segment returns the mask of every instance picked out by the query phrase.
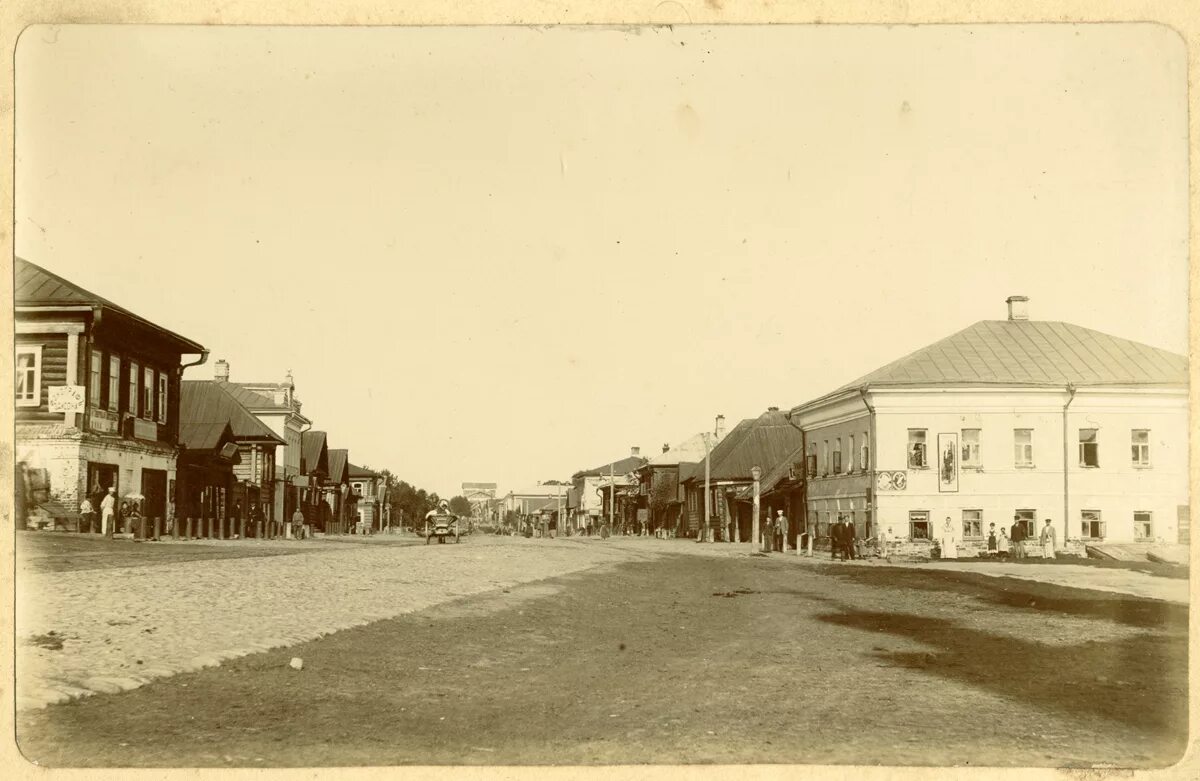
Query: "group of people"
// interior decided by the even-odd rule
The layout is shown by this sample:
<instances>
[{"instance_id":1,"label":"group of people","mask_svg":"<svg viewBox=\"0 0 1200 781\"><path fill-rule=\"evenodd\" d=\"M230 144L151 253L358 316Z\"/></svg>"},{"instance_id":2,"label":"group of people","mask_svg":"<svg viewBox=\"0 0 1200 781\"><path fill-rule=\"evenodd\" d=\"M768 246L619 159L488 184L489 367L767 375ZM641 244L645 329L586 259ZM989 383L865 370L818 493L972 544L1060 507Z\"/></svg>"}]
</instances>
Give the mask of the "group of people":
<instances>
[{"instance_id":1,"label":"group of people","mask_svg":"<svg viewBox=\"0 0 1200 781\"><path fill-rule=\"evenodd\" d=\"M846 520L840 516L830 527L829 534L831 549L831 559L838 559L845 560L859 558L856 548L856 530L852 521Z\"/></svg>"},{"instance_id":2,"label":"group of people","mask_svg":"<svg viewBox=\"0 0 1200 781\"><path fill-rule=\"evenodd\" d=\"M1045 524L1039 535L1027 534L1023 520L1018 516L1014 516L1014 522L1011 528L1011 532L1003 548L1011 548L1013 558L1026 558L1028 545L1040 545L1043 558L1052 559L1056 557L1057 535L1051 519L1045 519ZM989 534L989 553L991 549L991 543ZM1001 530L1001 537L1004 538L1004 530Z\"/></svg>"},{"instance_id":3,"label":"group of people","mask_svg":"<svg viewBox=\"0 0 1200 781\"><path fill-rule=\"evenodd\" d=\"M115 491L114 487L110 487L104 492L96 489L91 496L85 496L81 502L80 508L81 526L80 531L91 533L94 529L101 534L108 535L115 533L115 526L117 507ZM122 517L131 517L130 502L122 502L120 508ZM100 512L97 519L97 508Z\"/></svg>"},{"instance_id":4,"label":"group of people","mask_svg":"<svg viewBox=\"0 0 1200 781\"><path fill-rule=\"evenodd\" d=\"M771 517L769 508L766 513L761 531L763 543L762 547L764 552L786 552L788 543L789 522L782 510L777 510L775 518Z\"/></svg>"}]
</instances>

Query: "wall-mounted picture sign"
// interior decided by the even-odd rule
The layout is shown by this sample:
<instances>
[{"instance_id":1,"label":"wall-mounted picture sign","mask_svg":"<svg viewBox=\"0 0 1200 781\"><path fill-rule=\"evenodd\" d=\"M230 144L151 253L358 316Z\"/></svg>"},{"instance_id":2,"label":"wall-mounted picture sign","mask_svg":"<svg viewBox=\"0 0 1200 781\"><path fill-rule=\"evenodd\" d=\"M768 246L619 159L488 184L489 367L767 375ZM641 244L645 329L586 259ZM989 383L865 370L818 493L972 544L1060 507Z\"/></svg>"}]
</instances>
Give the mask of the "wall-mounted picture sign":
<instances>
[{"instance_id":1,"label":"wall-mounted picture sign","mask_svg":"<svg viewBox=\"0 0 1200 781\"><path fill-rule=\"evenodd\" d=\"M938 472L938 482L939 492L959 492L959 464L958 433L939 433L937 438L938 444L938 457L936 465Z\"/></svg>"}]
</instances>

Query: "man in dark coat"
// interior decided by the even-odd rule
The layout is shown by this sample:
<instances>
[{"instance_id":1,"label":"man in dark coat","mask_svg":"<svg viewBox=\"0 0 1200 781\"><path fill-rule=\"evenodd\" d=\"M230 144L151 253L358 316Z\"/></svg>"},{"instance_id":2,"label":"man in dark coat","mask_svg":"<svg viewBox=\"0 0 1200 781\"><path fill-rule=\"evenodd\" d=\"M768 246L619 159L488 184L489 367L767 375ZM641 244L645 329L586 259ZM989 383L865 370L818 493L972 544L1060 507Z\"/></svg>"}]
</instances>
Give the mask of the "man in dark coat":
<instances>
[{"instance_id":1,"label":"man in dark coat","mask_svg":"<svg viewBox=\"0 0 1200 781\"><path fill-rule=\"evenodd\" d=\"M852 519L848 519L844 525L843 530L843 541L845 557L849 559L856 559L857 557L855 550L856 540L856 530Z\"/></svg>"},{"instance_id":2,"label":"man in dark coat","mask_svg":"<svg viewBox=\"0 0 1200 781\"><path fill-rule=\"evenodd\" d=\"M1024 525L1021 521L1019 516L1014 516L1014 522L1011 528L1010 536L1010 540L1013 558L1018 559L1024 558L1024 541L1026 537Z\"/></svg>"},{"instance_id":3,"label":"man in dark coat","mask_svg":"<svg viewBox=\"0 0 1200 781\"><path fill-rule=\"evenodd\" d=\"M843 538L842 523L840 515L837 520L830 525L829 534L831 549L831 560L839 557L843 552Z\"/></svg>"}]
</instances>

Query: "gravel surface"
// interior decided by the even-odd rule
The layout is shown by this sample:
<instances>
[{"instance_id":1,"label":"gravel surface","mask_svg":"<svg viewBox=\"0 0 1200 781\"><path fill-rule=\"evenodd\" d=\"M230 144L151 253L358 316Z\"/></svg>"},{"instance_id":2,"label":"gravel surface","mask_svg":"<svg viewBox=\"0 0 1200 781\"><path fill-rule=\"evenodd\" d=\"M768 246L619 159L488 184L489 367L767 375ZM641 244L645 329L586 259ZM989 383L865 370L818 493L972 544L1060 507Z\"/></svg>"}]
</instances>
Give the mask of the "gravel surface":
<instances>
[{"instance_id":1,"label":"gravel surface","mask_svg":"<svg viewBox=\"0 0 1200 781\"><path fill-rule=\"evenodd\" d=\"M185 550L186 545L137 544L148 551L143 565L64 570L60 562L48 571L38 571L37 555L24 558L17 589L17 708L40 707L99 692L112 693L136 688L153 679L220 664L224 660L301 642L343 629L414 611L468 595L497 590L602 565L654 556L651 551L569 541L477 536L458 544L425 545L349 544L341 542L241 543L242 557L160 562L166 549ZM225 553L238 550L237 542L223 544Z\"/></svg>"}]
</instances>

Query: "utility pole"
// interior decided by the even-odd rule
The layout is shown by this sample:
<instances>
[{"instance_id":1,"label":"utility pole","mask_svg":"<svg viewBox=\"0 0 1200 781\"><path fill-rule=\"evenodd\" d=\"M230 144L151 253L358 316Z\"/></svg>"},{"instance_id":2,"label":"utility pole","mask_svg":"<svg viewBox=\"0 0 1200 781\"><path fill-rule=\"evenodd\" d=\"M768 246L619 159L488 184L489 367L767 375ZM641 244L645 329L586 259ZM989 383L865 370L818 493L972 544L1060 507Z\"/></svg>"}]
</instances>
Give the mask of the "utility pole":
<instances>
[{"instance_id":1,"label":"utility pole","mask_svg":"<svg viewBox=\"0 0 1200 781\"><path fill-rule=\"evenodd\" d=\"M710 459L711 447L708 433L704 433L702 437L705 448L705 469L704 512L704 525L703 538L705 542L711 542L710 529L711 503L710 472Z\"/></svg>"},{"instance_id":2,"label":"utility pole","mask_svg":"<svg viewBox=\"0 0 1200 781\"><path fill-rule=\"evenodd\" d=\"M752 526L751 553L755 552L755 547L759 544L760 530L760 488L761 470L759 466L754 466L751 471L753 482L753 503Z\"/></svg>"},{"instance_id":3,"label":"utility pole","mask_svg":"<svg viewBox=\"0 0 1200 781\"><path fill-rule=\"evenodd\" d=\"M614 463L610 463L610 496L609 531L610 535L615 533L615 502L616 498L615 483Z\"/></svg>"}]
</instances>

